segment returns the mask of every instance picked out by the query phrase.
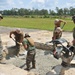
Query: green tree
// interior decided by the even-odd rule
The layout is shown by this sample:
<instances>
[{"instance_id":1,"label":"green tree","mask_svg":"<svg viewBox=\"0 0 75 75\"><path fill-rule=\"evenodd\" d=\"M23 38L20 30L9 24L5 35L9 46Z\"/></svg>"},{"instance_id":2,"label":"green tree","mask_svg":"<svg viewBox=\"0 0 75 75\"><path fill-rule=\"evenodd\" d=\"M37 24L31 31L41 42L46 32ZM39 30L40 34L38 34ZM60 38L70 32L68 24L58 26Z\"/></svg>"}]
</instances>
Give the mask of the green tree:
<instances>
[{"instance_id":1,"label":"green tree","mask_svg":"<svg viewBox=\"0 0 75 75\"><path fill-rule=\"evenodd\" d=\"M40 12L40 15L48 15L48 11L44 9L41 9L43 10L40 10L39 14Z\"/></svg>"},{"instance_id":2,"label":"green tree","mask_svg":"<svg viewBox=\"0 0 75 75\"><path fill-rule=\"evenodd\" d=\"M63 11L64 16L65 15L69 15L69 9L68 8L64 8Z\"/></svg>"},{"instance_id":3,"label":"green tree","mask_svg":"<svg viewBox=\"0 0 75 75\"><path fill-rule=\"evenodd\" d=\"M20 8L18 11L18 12L20 16L24 16L25 14L25 9L24 8Z\"/></svg>"},{"instance_id":4,"label":"green tree","mask_svg":"<svg viewBox=\"0 0 75 75\"><path fill-rule=\"evenodd\" d=\"M50 15L56 15L56 13L54 12L55 11L50 9L49 12Z\"/></svg>"},{"instance_id":5,"label":"green tree","mask_svg":"<svg viewBox=\"0 0 75 75\"><path fill-rule=\"evenodd\" d=\"M70 8L70 14L71 16L75 15L75 8L71 7Z\"/></svg>"}]
</instances>

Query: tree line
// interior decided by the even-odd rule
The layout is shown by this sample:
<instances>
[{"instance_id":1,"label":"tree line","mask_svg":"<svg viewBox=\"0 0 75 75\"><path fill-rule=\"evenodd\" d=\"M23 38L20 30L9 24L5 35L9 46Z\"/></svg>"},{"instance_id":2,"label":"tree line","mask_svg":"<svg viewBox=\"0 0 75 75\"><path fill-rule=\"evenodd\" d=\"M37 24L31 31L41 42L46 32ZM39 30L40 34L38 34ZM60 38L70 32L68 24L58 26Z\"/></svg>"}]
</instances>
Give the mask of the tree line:
<instances>
[{"instance_id":1,"label":"tree line","mask_svg":"<svg viewBox=\"0 0 75 75\"><path fill-rule=\"evenodd\" d=\"M31 9L19 8L21 9L15 8L13 8L9 10L4 10L0 11L0 13L2 13L4 15L12 15L19 16L23 16L30 17L27 15L44 15L44 17L49 17L49 15L57 16L55 15L59 16L63 16L63 15L67 16L67 15L71 16L75 15L75 8L72 7L68 8L62 8L56 7L56 10L55 11L50 9L49 10L45 9L40 9L42 10L34 9L34 7L31 11Z\"/></svg>"}]
</instances>

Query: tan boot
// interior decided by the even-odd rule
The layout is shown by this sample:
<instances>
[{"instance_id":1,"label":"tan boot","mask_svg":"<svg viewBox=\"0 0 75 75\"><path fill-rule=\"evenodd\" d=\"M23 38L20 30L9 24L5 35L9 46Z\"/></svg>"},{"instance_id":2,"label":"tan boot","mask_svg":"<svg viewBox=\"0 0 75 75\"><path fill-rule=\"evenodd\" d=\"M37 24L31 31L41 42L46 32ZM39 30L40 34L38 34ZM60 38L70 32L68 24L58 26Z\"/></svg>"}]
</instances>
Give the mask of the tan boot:
<instances>
[{"instance_id":1,"label":"tan boot","mask_svg":"<svg viewBox=\"0 0 75 75\"><path fill-rule=\"evenodd\" d=\"M23 69L29 71L31 70L28 68Z\"/></svg>"}]
</instances>

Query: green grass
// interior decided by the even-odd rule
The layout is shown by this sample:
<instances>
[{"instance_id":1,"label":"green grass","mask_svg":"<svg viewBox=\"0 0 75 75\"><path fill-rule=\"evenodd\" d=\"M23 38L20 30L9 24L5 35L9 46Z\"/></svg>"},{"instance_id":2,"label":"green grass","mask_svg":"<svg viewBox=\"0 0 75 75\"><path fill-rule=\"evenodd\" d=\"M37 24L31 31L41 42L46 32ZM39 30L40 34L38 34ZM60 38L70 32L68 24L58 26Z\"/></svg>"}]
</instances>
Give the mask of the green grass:
<instances>
[{"instance_id":1,"label":"green grass","mask_svg":"<svg viewBox=\"0 0 75 75\"><path fill-rule=\"evenodd\" d=\"M4 19L0 21L0 26L14 27L27 28L31 29L35 29L48 30L53 30L54 28L54 19L46 18L13 18L9 17L11 18L7 17L4 17ZM72 31L72 30L74 27L75 26L71 19L64 19L68 22L67 23L64 27L63 29L66 31Z\"/></svg>"}]
</instances>

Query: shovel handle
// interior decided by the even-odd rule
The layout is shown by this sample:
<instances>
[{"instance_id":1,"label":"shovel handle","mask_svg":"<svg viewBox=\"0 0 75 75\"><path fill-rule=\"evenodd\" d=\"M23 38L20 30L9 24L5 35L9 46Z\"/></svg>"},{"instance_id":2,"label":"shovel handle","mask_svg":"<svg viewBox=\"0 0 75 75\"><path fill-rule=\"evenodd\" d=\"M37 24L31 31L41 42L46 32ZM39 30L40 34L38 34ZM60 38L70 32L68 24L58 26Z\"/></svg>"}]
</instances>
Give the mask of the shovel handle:
<instances>
[{"instance_id":1,"label":"shovel handle","mask_svg":"<svg viewBox=\"0 0 75 75\"><path fill-rule=\"evenodd\" d=\"M13 38L11 39L15 42L17 42L17 44L22 45L22 44L18 42L14 39Z\"/></svg>"}]
</instances>

